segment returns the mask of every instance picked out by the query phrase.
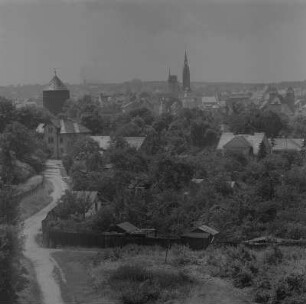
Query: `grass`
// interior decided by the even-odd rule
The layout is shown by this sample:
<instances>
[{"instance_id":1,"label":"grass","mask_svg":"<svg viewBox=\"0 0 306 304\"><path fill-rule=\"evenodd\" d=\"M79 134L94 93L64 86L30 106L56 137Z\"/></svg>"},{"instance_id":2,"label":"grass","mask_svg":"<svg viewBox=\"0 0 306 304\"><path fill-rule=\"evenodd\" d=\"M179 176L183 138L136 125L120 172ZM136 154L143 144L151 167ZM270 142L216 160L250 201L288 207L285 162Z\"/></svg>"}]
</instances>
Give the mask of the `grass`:
<instances>
[{"instance_id":1,"label":"grass","mask_svg":"<svg viewBox=\"0 0 306 304\"><path fill-rule=\"evenodd\" d=\"M20 209L20 218L21 220L25 220L45 207L50 203L52 199L50 195L50 194L53 190L53 186L51 182L49 181L45 181L42 187L41 187L36 191L32 194L27 196L21 200L19 205Z\"/></svg>"},{"instance_id":2,"label":"grass","mask_svg":"<svg viewBox=\"0 0 306 304\"><path fill-rule=\"evenodd\" d=\"M66 249L52 253L52 255L65 275L66 282L59 281L61 288L64 303L84 303L88 304L107 303L121 304L126 303L150 303L193 304L211 303L242 304L248 303L248 296L236 289L228 282L220 279L211 277L207 265L207 251L201 251L195 252L183 246L173 246L169 252L167 263L165 263L165 249L158 247L148 247L133 245L129 245L122 248L92 249Z\"/></svg>"},{"instance_id":3,"label":"grass","mask_svg":"<svg viewBox=\"0 0 306 304\"><path fill-rule=\"evenodd\" d=\"M123 304L143 304L160 301L164 302L187 294L193 282L192 278L181 270L173 269L152 269L136 264L132 265L126 264L120 266L110 274L108 281L114 292L119 292L120 296L119 297Z\"/></svg>"}]
</instances>

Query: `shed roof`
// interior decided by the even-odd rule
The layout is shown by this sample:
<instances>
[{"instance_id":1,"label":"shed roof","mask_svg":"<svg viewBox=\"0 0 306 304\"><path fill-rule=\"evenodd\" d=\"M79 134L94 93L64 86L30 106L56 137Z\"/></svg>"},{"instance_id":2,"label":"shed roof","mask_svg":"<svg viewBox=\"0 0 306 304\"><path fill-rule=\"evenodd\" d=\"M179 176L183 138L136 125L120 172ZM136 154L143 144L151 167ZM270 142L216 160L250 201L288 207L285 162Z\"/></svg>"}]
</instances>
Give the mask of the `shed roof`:
<instances>
[{"instance_id":1,"label":"shed roof","mask_svg":"<svg viewBox=\"0 0 306 304\"><path fill-rule=\"evenodd\" d=\"M195 228L190 232L193 233L195 232L193 231L200 230L206 233L213 235L215 235L219 233L218 231L206 225L202 225L200 226Z\"/></svg>"},{"instance_id":2,"label":"shed roof","mask_svg":"<svg viewBox=\"0 0 306 304\"><path fill-rule=\"evenodd\" d=\"M129 233L131 233L139 231L139 229L135 226L132 224L128 222L125 222L115 225L120 228L126 232Z\"/></svg>"}]
</instances>

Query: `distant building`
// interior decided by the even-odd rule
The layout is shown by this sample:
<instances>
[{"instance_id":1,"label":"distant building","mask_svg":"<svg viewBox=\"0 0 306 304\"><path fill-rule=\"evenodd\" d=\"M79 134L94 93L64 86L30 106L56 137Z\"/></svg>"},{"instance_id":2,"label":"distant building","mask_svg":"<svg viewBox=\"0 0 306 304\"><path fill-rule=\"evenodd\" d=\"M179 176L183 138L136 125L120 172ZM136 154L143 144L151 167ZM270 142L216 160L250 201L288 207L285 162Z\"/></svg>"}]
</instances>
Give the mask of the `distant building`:
<instances>
[{"instance_id":1,"label":"distant building","mask_svg":"<svg viewBox=\"0 0 306 304\"><path fill-rule=\"evenodd\" d=\"M48 85L43 91L43 107L48 109L52 114L56 115L62 112L65 101L69 99L70 97L70 93L66 86L64 84L58 77L55 70L55 74L54 76Z\"/></svg>"},{"instance_id":2,"label":"distant building","mask_svg":"<svg viewBox=\"0 0 306 304\"><path fill-rule=\"evenodd\" d=\"M51 157L57 159L62 158L69 150L76 141L88 135L92 132L85 127L78 123L71 120L63 119L53 119L47 124L41 124L38 126L36 131L41 134L42 134L43 138L51 152Z\"/></svg>"},{"instance_id":3,"label":"distant building","mask_svg":"<svg viewBox=\"0 0 306 304\"><path fill-rule=\"evenodd\" d=\"M268 154L271 153L271 145L264 133L254 133L254 135L246 134L238 134L236 135L230 132L224 132L222 134L217 147L217 150L222 151L222 153L231 152L238 152L243 154L247 156L252 156L250 155L258 156L261 151Z\"/></svg>"},{"instance_id":4,"label":"distant building","mask_svg":"<svg viewBox=\"0 0 306 304\"><path fill-rule=\"evenodd\" d=\"M187 52L185 50L185 56L184 60L183 73L182 77L183 87L183 91L190 92L191 90L190 74L190 70L187 56Z\"/></svg>"},{"instance_id":5,"label":"distant building","mask_svg":"<svg viewBox=\"0 0 306 304\"><path fill-rule=\"evenodd\" d=\"M206 109L217 109L219 108L219 104L217 96L203 96L201 99L201 108L205 110Z\"/></svg>"},{"instance_id":6,"label":"distant building","mask_svg":"<svg viewBox=\"0 0 306 304\"><path fill-rule=\"evenodd\" d=\"M288 89L286 96L284 97L280 94L276 88L271 88L269 91L267 96L264 101L260 106L260 109L264 111L271 111L277 114L284 114L290 117L291 116L295 114L295 106L294 101L295 99L293 91L293 95L291 89Z\"/></svg>"},{"instance_id":7,"label":"distant building","mask_svg":"<svg viewBox=\"0 0 306 304\"><path fill-rule=\"evenodd\" d=\"M179 93L180 87L179 89L179 84L178 80L177 75L171 75L170 69L169 68L168 83L168 93L175 97L177 97Z\"/></svg>"}]
</instances>

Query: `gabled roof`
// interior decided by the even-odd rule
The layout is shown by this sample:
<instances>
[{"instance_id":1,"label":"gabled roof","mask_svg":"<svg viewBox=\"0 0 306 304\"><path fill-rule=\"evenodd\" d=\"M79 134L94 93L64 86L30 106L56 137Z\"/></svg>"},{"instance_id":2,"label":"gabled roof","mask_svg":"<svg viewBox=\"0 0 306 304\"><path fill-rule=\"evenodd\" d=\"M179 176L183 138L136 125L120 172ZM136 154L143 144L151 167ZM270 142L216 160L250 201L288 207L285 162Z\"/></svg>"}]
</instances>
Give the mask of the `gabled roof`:
<instances>
[{"instance_id":1,"label":"gabled roof","mask_svg":"<svg viewBox=\"0 0 306 304\"><path fill-rule=\"evenodd\" d=\"M200 226L195 228L190 232L193 233L195 232L193 231L199 230L203 231L205 233L212 234L210 235L215 235L219 233L218 231L206 225L202 225Z\"/></svg>"},{"instance_id":2,"label":"gabled roof","mask_svg":"<svg viewBox=\"0 0 306 304\"><path fill-rule=\"evenodd\" d=\"M272 151L301 151L304 145L304 139L302 138L274 138L272 141L270 138L270 142L271 144L273 143L272 147Z\"/></svg>"},{"instance_id":3,"label":"gabled roof","mask_svg":"<svg viewBox=\"0 0 306 304\"><path fill-rule=\"evenodd\" d=\"M68 91L67 87L64 84L59 78L56 74L54 76L47 86L48 87L45 87L44 91Z\"/></svg>"},{"instance_id":4,"label":"gabled roof","mask_svg":"<svg viewBox=\"0 0 306 304\"><path fill-rule=\"evenodd\" d=\"M223 146L223 148L227 148L244 147L252 147L251 143L242 135L237 135L233 138Z\"/></svg>"},{"instance_id":5,"label":"gabled roof","mask_svg":"<svg viewBox=\"0 0 306 304\"><path fill-rule=\"evenodd\" d=\"M236 146L243 145L251 145L249 146L253 148L253 154L256 155L258 154L260 148L260 144L262 143L265 136L265 134L263 133L254 133L254 135L245 134L241 134L235 135L233 133L229 132L225 132L221 135L217 148L217 150L222 150L227 147L228 148L232 145L238 145Z\"/></svg>"}]
</instances>

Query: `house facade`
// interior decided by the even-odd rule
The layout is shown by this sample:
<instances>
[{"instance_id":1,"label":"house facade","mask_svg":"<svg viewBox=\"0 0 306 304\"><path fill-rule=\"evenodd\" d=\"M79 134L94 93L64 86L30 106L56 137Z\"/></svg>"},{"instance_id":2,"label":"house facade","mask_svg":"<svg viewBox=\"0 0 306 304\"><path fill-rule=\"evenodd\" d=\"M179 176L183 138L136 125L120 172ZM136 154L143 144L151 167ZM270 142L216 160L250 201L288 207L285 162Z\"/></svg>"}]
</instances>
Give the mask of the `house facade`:
<instances>
[{"instance_id":1,"label":"house facade","mask_svg":"<svg viewBox=\"0 0 306 304\"><path fill-rule=\"evenodd\" d=\"M49 123L45 124L40 124L37 129L37 132L41 134L51 153L51 158L59 159L66 155L74 143L80 139L85 137L91 134L90 130L78 123L70 120L62 119L52 119Z\"/></svg>"}]
</instances>

